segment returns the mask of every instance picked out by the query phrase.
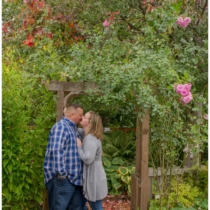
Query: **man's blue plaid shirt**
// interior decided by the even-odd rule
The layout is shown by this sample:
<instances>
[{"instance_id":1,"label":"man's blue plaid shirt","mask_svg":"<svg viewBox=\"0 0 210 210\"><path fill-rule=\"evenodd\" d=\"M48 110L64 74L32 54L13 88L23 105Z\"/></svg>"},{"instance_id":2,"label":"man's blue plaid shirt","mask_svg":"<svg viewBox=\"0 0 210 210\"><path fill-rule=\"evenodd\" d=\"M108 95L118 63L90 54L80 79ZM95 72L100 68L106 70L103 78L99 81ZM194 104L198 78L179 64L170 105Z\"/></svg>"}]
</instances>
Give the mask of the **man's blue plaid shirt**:
<instances>
[{"instance_id":1,"label":"man's blue plaid shirt","mask_svg":"<svg viewBox=\"0 0 210 210\"><path fill-rule=\"evenodd\" d=\"M65 117L64 117L54 125L51 130L49 135L48 144L46 151L44 163L44 184L48 183L54 176L54 175L58 174L62 176L67 176L71 183L76 184L74 185L82 186L82 162L78 153L76 139L78 136L77 128L74 122Z\"/></svg>"}]
</instances>

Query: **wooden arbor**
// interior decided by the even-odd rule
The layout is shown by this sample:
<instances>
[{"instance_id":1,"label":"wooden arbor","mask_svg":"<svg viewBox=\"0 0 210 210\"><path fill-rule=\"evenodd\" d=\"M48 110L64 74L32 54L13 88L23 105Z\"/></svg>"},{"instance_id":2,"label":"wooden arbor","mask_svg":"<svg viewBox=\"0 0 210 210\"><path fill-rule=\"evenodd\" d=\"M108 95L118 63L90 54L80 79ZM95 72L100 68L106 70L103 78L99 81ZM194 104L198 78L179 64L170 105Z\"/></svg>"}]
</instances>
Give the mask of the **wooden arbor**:
<instances>
[{"instance_id":1,"label":"wooden arbor","mask_svg":"<svg viewBox=\"0 0 210 210\"><path fill-rule=\"evenodd\" d=\"M79 83L67 82L61 82L53 81L48 85L48 89L52 91L56 91L57 93L57 101L56 114L57 114L56 118L56 122L60 120L62 118L63 114L63 109L67 104L70 99L76 97L85 93L85 89L88 88L96 88L95 84L93 83L87 84L84 82Z\"/></svg>"},{"instance_id":2,"label":"wooden arbor","mask_svg":"<svg viewBox=\"0 0 210 210\"><path fill-rule=\"evenodd\" d=\"M146 110L141 123L137 116L136 131L136 173L132 176L131 191L131 210L138 210L136 209L144 210L148 210L149 184L149 176L148 161L149 147L148 149L149 143L149 110ZM56 122L62 118L63 114L63 108L68 102L71 98L76 97L82 94L85 94L85 88L96 88L95 83L87 84L84 82L80 83L64 82L51 82L47 88L52 91L56 91L58 96L57 100L56 115L57 113ZM48 206L46 200L44 201L44 210L48 210Z\"/></svg>"}]
</instances>

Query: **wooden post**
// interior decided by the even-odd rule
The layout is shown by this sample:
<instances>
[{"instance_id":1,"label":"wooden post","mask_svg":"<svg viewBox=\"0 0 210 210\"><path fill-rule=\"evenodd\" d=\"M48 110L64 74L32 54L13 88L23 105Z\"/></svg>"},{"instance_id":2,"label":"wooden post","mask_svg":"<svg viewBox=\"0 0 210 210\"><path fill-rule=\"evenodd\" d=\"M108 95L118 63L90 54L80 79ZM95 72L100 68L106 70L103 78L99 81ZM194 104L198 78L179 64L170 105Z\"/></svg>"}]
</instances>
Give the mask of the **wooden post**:
<instances>
[{"instance_id":1,"label":"wooden post","mask_svg":"<svg viewBox=\"0 0 210 210\"><path fill-rule=\"evenodd\" d=\"M49 210L48 197L48 191L45 187L43 194L43 206L42 210Z\"/></svg>"},{"instance_id":2,"label":"wooden post","mask_svg":"<svg viewBox=\"0 0 210 210\"><path fill-rule=\"evenodd\" d=\"M149 187L149 170L148 165L149 143L149 109L145 111L145 115L144 115L141 123L139 119L137 116L136 131L136 174L132 176L131 197L131 210L137 210L138 208L141 210L146 210L148 209Z\"/></svg>"},{"instance_id":3,"label":"wooden post","mask_svg":"<svg viewBox=\"0 0 210 210\"><path fill-rule=\"evenodd\" d=\"M61 119L63 115L64 101L64 91L57 91L57 97L58 95L57 101L56 114L57 112L56 121L57 122Z\"/></svg>"},{"instance_id":4,"label":"wooden post","mask_svg":"<svg viewBox=\"0 0 210 210\"><path fill-rule=\"evenodd\" d=\"M141 143L140 147L141 153L141 161L140 166L141 164L140 175L141 184L140 197L140 209L144 210L148 209L148 205L149 185L149 173L148 164L149 146L149 110L146 110L145 114L143 117L143 121L141 124Z\"/></svg>"},{"instance_id":5,"label":"wooden post","mask_svg":"<svg viewBox=\"0 0 210 210\"><path fill-rule=\"evenodd\" d=\"M131 187L132 185L131 190L131 210L137 210L140 205L140 199L138 199L139 197L140 181L140 180L137 176L133 174L132 177Z\"/></svg>"}]
</instances>

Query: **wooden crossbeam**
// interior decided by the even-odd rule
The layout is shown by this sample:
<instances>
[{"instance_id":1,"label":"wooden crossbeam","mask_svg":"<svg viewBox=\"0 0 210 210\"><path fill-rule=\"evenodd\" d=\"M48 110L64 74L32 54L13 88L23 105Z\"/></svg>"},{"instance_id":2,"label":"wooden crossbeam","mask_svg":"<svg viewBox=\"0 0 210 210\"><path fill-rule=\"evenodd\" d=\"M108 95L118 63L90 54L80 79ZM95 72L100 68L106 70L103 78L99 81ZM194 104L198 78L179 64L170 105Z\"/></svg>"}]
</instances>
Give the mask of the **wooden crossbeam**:
<instances>
[{"instance_id":1,"label":"wooden crossbeam","mask_svg":"<svg viewBox=\"0 0 210 210\"><path fill-rule=\"evenodd\" d=\"M63 82L53 81L48 84L48 89L54 91L84 91L85 89L85 82L78 83L68 82Z\"/></svg>"},{"instance_id":2,"label":"wooden crossbeam","mask_svg":"<svg viewBox=\"0 0 210 210\"><path fill-rule=\"evenodd\" d=\"M56 122L60 120L62 118L63 114L63 109L67 104L70 99L71 98L76 97L82 94L85 94L85 90L90 89L98 89L95 83L77 82L66 82L52 81L48 84L46 84L47 88L52 91L57 91L57 97L56 116ZM65 93L67 93L66 97L65 94Z\"/></svg>"},{"instance_id":3,"label":"wooden crossbeam","mask_svg":"<svg viewBox=\"0 0 210 210\"><path fill-rule=\"evenodd\" d=\"M62 91L79 92L83 92L88 89L95 89L99 88L94 84L96 83L79 82L62 82L56 81L52 81L48 84L46 84L47 88L49 89L47 90L56 91Z\"/></svg>"}]
</instances>

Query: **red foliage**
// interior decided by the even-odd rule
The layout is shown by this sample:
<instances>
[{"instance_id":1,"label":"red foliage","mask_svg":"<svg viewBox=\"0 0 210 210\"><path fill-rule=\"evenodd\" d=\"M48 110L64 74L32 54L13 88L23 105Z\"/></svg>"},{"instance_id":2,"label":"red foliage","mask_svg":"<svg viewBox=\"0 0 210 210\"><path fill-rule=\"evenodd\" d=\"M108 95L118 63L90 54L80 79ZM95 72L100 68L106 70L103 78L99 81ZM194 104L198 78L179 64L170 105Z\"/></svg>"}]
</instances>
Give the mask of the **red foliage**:
<instances>
[{"instance_id":1,"label":"red foliage","mask_svg":"<svg viewBox=\"0 0 210 210\"><path fill-rule=\"evenodd\" d=\"M10 32L9 31L10 24L11 23L7 22L3 24L2 28L2 32L6 34Z\"/></svg>"},{"instance_id":2,"label":"red foliage","mask_svg":"<svg viewBox=\"0 0 210 210\"><path fill-rule=\"evenodd\" d=\"M103 209L106 210L130 210L130 201L128 200L123 200L113 201L107 200L103 202Z\"/></svg>"},{"instance_id":3,"label":"red foliage","mask_svg":"<svg viewBox=\"0 0 210 210\"><path fill-rule=\"evenodd\" d=\"M40 10L45 7L45 2L44 1L34 0L29 1L31 0L24 0L24 3L29 7L32 12L35 12Z\"/></svg>"},{"instance_id":4,"label":"red foliage","mask_svg":"<svg viewBox=\"0 0 210 210\"><path fill-rule=\"evenodd\" d=\"M51 40L52 38L52 33L50 32L51 33L46 33L46 36L50 38Z\"/></svg>"},{"instance_id":5,"label":"red foliage","mask_svg":"<svg viewBox=\"0 0 210 210\"><path fill-rule=\"evenodd\" d=\"M24 45L28 45L29 47L33 47L34 45L34 39L30 34L25 41L23 43Z\"/></svg>"},{"instance_id":6,"label":"red foliage","mask_svg":"<svg viewBox=\"0 0 210 210\"><path fill-rule=\"evenodd\" d=\"M109 20L110 18L110 21L114 20L114 15L111 14Z\"/></svg>"},{"instance_id":7,"label":"red foliage","mask_svg":"<svg viewBox=\"0 0 210 210\"><path fill-rule=\"evenodd\" d=\"M70 22L69 26L71 27L69 28L74 28L74 23L72 22Z\"/></svg>"},{"instance_id":8,"label":"red foliage","mask_svg":"<svg viewBox=\"0 0 210 210\"><path fill-rule=\"evenodd\" d=\"M20 27L15 30L22 34L26 33L24 34L28 37L20 43L22 43L27 46L31 47L35 46L35 42L42 39L44 36L54 40L54 45L59 46L60 42L57 39L57 31L54 31L52 25L53 21L61 29L62 33L62 40L66 45L70 45L76 42L82 41L86 38L80 34L82 33L78 30L78 26L75 23L73 15L64 15L59 13L52 15L50 6L43 0L23 0L24 4L22 8L21 13L16 16L11 23L5 23L2 27L2 31L5 39L7 39L7 35L12 32L13 25L17 25L15 21L21 21L22 23ZM50 21L49 27L47 26ZM45 28L45 30L42 29ZM47 15L46 13L47 10Z\"/></svg>"},{"instance_id":9,"label":"red foliage","mask_svg":"<svg viewBox=\"0 0 210 210\"><path fill-rule=\"evenodd\" d=\"M121 13L119 12L111 12L109 19L110 21L114 20L114 15L119 15Z\"/></svg>"}]
</instances>

